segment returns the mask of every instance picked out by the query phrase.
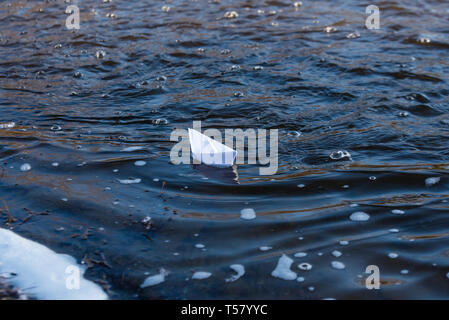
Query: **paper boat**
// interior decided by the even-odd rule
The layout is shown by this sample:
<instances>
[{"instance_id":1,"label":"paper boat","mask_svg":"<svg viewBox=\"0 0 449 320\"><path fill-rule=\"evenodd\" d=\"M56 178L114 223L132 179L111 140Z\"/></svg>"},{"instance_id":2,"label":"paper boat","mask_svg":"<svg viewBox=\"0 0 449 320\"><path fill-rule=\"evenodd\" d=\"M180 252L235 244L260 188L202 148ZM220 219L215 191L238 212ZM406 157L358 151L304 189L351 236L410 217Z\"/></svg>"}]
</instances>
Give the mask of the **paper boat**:
<instances>
[{"instance_id":1,"label":"paper boat","mask_svg":"<svg viewBox=\"0 0 449 320\"><path fill-rule=\"evenodd\" d=\"M234 150L225 145L220 143L213 139L193 129L188 129L191 150L194 161L194 163L198 164L202 163L208 165L218 167L228 167L232 166L234 162L238 152Z\"/></svg>"}]
</instances>

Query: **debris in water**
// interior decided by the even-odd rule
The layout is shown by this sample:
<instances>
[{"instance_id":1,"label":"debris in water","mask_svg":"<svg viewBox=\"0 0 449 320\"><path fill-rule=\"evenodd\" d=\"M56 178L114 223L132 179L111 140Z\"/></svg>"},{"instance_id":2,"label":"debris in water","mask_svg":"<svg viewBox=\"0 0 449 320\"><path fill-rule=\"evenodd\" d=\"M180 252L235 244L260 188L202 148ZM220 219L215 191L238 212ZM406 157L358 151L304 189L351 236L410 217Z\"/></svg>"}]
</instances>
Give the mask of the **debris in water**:
<instances>
[{"instance_id":1,"label":"debris in water","mask_svg":"<svg viewBox=\"0 0 449 320\"><path fill-rule=\"evenodd\" d=\"M296 272L290 270L290 268L293 262L293 260L284 254L279 258L276 268L272 271L271 275L274 277L279 278L285 280L294 280L298 277L297 276Z\"/></svg>"}]
</instances>

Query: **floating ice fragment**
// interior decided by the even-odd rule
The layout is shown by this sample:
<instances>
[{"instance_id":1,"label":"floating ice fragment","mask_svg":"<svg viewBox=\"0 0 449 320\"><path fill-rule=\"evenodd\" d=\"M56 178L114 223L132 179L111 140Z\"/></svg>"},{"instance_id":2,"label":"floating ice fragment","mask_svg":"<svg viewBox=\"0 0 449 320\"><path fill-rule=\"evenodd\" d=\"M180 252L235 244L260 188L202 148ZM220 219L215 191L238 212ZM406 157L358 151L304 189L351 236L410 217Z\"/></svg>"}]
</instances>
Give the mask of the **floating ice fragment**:
<instances>
[{"instance_id":1,"label":"floating ice fragment","mask_svg":"<svg viewBox=\"0 0 449 320\"><path fill-rule=\"evenodd\" d=\"M439 181L440 183L440 177L430 177L425 180L425 185L428 187L432 186L438 183Z\"/></svg>"},{"instance_id":2,"label":"floating ice fragment","mask_svg":"<svg viewBox=\"0 0 449 320\"><path fill-rule=\"evenodd\" d=\"M136 166L142 166L146 165L146 162L141 160L137 160L139 161L135 161L134 164Z\"/></svg>"},{"instance_id":3,"label":"floating ice fragment","mask_svg":"<svg viewBox=\"0 0 449 320\"><path fill-rule=\"evenodd\" d=\"M401 215L405 213L403 210L395 209L394 208L391 212L394 214L399 215Z\"/></svg>"},{"instance_id":4,"label":"floating ice fragment","mask_svg":"<svg viewBox=\"0 0 449 320\"><path fill-rule=\"evenodd\" d=\"M304 188L306 186L303 184L298 184L297 186L300 188Z\"/></svg>"},{"instance_id":5,"label":"floating ice fragment","mask_svg":"<svg viewBox=\"0 0 449 320\"><path fill-rule=\"evenodd\" d=\"M339 270L345 269L345 265L341 262L337 261L332 261L331 264L332 268Z\"/></svg>"},{"instance_id":6,"label":"floating ice fragment","mask_svg":"<svg viewBox=\"0 0 449 320\"><path fill-rule=\"evenodd\" d=\"M405 269L404 269L400 271L401 274L405 274L404 275L409 273L409 270Z\"/></svg>"},{"instance_id":7,"label":"floating ice fragment","mask_svg":"<svg viewBox=\"0 0 449 320\"><path fill-rule=\"evenodd\" d=\"M360 222L369 220L370 216L367 213L360 211L356 212L355 212L350 215L350 220Z\"/></svg>"},{"instance_id":8,"label":"floating ice fragment","mask_svg":"<svg viewBox=\"0 0 449 320\"><path fill-rule=\"evenodd\" d=\"M27 163L23 164L22 164L20 168L20 170L24 172L27 171L31 170L31 165Z\"/></svg>"},{"instance_id":9,"label":"floating ice fragment","mask_svg":"<svg viewBox=\"0 0 449 320\"><path fill-rule=\"evenodd\" d=\"M58 167L59 165L59 163L57 162L53 162L51 165L54 167Z\"/></svg>"},{"instance_id":10,"label":"floating ice fragment","mask_svg":"<svg viewBox=\"0 0 449 320\"><path fill-rule=\"evenodd\" d=\"M294 280L298 277L297 276L296 272L290 270L290 268L293 262L293 260L284 254L279 258L276 268L272 271L271 275L274 277L279 278L285 280Z\"/></svg>"},{"instance_id":11,"label":"floating ice fragment","mask_svg":"<svg viewBox=\"0 0 449 320\"><path fill-rule=\"evenodd\" d=\"M150 286L154 286L159 284L165 281L165 279L168 274L168 273L165 269L161 268L160 271L160 273L149 277L144 280L140 287L143 288L149 287Z\"/></svg>"},{"instance_id":12,"label":"floating ice fragment","mask_svg":"<svg viewBox=\"0 0 449 320\"><path fill-rule=\"evenodd\" d=\"M136 184L141 182L141 179L140 178L137 178L133 179L122 179L124 180L118 179L118 181L122 184Z\"/></svg>"},{"instance_id":13,"label":"floating ice fragment","mask_svg":"<svg viewBox=\"0 0 449 320\"><path fill-rule=\"evenodd\" d=\"M340 251L336 250L334 250L333 252L332 250L332 255L337 258L343 255L342 254Z\"/></svg>"},{"instance_id":14,"label":"floating ice fragment","mask_svg":"<svg viewBox=\"0 0 449 320\"><path fill-rule=\"evenodd\" d=\"M305 280L305 278L303 277L298 277L296 280L299 282L304 282Z\"/></svg>"},{"instance_id":15,"label":"floating ice fragment","mask_svg":"<svg viewBox=\"0 0 449 320\"><path fill-rule=\"evenodd\" d=\"M268 246L262 246L258 249L262 251L267 251L272 249L272 247Z\"/></svg>"},{"instance_id":16,"label":"floating ice fragment","mask_svg":"<svg viewBox=\"0 0 449 320\"><path fill-rule=\"evenodd\" d=\"M11 122L7 123L0 123L0 129L4 129L11 128L15 127L16 124L14 122Z\"/></svg>"},{"instance_id":17,"label":"floating ice fragment","mask_svg":"<svg viewBox=\"0 0 449 320\"><path fill-rule=\"evenodd\" d=\"M200 243L199 243L195 245L195 247L200 249L205 248L205 245Z\"/></svg>"},{"instance_id":18,"label":"floating ice fragment","mask_svg":"<svg viewBox=\"0 0 449 320\"><path fill-rule=\"evenodd\" d=\"M398 254L396 253L390 253L388 254L389 258L394 259L398 257Z\"/></svg>"},{"instance_id":19,"label":"floating ice fragment","mask_svg":"<svg viewBox=\"0 0 449 320\"><path fill-rule=\"evenodd\" d=\"M256 213L254 209L250 208L246 208L241 210L241 219L247 220L251 220L256 218Z\"/></svg>"},{"instance_id":20,"label":"floating ice fragment","mask_svg":"<svg viewBox=\"0 0 449 320\"><path fill-rule=\"evenodd\" d=\"M209 278L212 274L209 272L202 271L198 271L196 272L192 275L192 279L200 280Z\"/></svg>"},{"instance_id":21,"label":"floating ice fragment","mask_svg":"<svg viewBox=\"0 0 449 320\"><path fill-rule=\"evenodd\" d=\"M194 159L204 164L219 167L228 167L232 166L237 155L237 151L234 150L195 130L188 128L189 135L190 145L192 153Z\"/></svg>"},{"instance_id":22,"label":"floating ice fragment","mask_svg":"<svg viewBox=\"0 0 449 320\"><path fill-rule=\"evenodd\" d=\"M105 51L101 50L97 51L95 55L97 59L101 59L104 58L105 54L106 55Z\"/></svg>"},{"instance_id":23,"label":"floating ice fragment","mask_svg":"<svg viewBox=\"0 0 449 320\"><path fill-rule=\"evenodd\" d=\"M237 273L236 275L232 275L231 277L226 279L225 281L228 282L233 282L237 280L245 274L245 269L243 265L239 264L234 264L229 267Z\"/></svg>"},{"instance_id":24,"label":"floating ice fragment","mask_svg":"<svg viewBox=\"0 0 449 320\"><path fill-rule=\"evenodd\" d=\"M393 228L388 230L390 231L388 232L395 233L399 232L399 229Z\"/></svg>"},{"instance_id":25,"label":"floating ice fragment","mask_svg":"<svg viewBox=\"0 0 449 320\"><path fill-rule=\"evenodd\" d=\"M297 252L299 253L295 253L294 256L295 257L300 257L298 258L302 257L306 257L307 255L307 253L303 252Z\"/></svg>"},{"instance_id":26,"label":"floating ice fragment","mask_svg":"<svg viewBox=\"0 0 449 320\"><path fill-rule=\"evenodd\" d=\"M345 246L349 244L349 241L344 240L340 240L342 241L339 241L339 244L343 246Z\"/></svg>"}]
</instances>

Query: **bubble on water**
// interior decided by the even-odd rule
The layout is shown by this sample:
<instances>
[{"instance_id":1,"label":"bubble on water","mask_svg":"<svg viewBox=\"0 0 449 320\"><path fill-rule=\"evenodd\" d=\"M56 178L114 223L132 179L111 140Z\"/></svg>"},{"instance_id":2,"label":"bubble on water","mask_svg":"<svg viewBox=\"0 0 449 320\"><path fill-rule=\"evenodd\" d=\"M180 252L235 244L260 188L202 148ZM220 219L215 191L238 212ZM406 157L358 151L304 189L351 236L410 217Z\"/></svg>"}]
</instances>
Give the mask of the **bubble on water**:
<instances>
[{"instance_id":1,"label":"bubble on water","mask_svg":"<svg viewBox=\"0 0 449 320\"><path fill-rule=\"evenodd\" d=\"M285 280L294 280L298 277L297 276L296 272L295 272L290 269L293 262L293 260L286 255L284 253L279 259L277 264L275 268L272 272L271 275L274 277L279 278Z\"/></svg>"},{"instance_id":2,"label":"bubble on water","mask_svg":"<svg viewBox=\"0 0 449 320\"><path fill-rule=\"evenodd\" d=\"M230 265L230 268L236 272L237 274L225 279L226 282L233 282L237 280L242 277L245 273L245 269L243 265L239 264L232 264L234 265Z\"/></svg>"},{"instance_id":3,"label":"bubble on water","mask_svg":"<svg viewBox=\"0 0 449 320\"><path fill-rule=\"evenodd\" d=\"M199 280L207 279L208 278L212 275L212 273L204 271L197 271L192 275L192 279Z\"/></svg>"},{"instance_id":4,"label":"bubble on water","mask_svg":"<svg viewBox=\"0 0 449 320\"><path fill-rule=\"evenodd\" d=\"M432 186L438 183L439 181L440 183L440 177L431 177L426 179L425 180L425 185L428 187Z\"/></svg>"},{"instance_id":5,"label":"bubble on water","mask_svg":"<svg viewBox=\"0 0 449 320\"><path fill-rule=\"evenodd\" d=\"M96 50L95 56L97 59L101 59L105 57L106 53L106 52L102 50L98 50L97 52Z\"/></svg>"},{"instance_id":6,"label":"bubble on water","mask_svg":"<svg viewBox=\"0 0 449 320\"><path fill-rule=\"evenodd\" d=\"M134 164L136 166L145 166L146 164L146 162L142 160L137 160L139 161L135 161Z\"/></svg>"},{"instance_id":7,"label":"bubble on water","mask_svg":"<svg viewBox=\"0 0 449 320\"><path fill-rule=\"evenodd\" d=\"M332 268L339 270L345 269L345 267L344 263L337 261L332 261L331 264Z\"/></svg>"},{"instance_id":8,"label":"bubble on water","mask_svg":"<svg viewBox=\"0 0 449 320\"><path fill-rule=\"evenodd\" d=\"M394 259L398 257L398 254L396 253L389 253L388 256L389 258Z\"/></svg>"},{"instance_id":9,"label":"bubble on water","mask_svg":"<svg viewBox=\"0 0 449 320\"><path fill-rule=\"evenodd\" d=\"M337 29L336 28L331 26L328 26L324 28L324 32L329 33L337 32Z\"/></svg>"},{"instance_id":10,"label":"bubble on water","mask_svg":"<svg viewBox=\"0 0 449 320\"><path fill-rule=\"evenodd\" d=\"M81 78L82 77L82 73L80 72L75 72L73 76L76 78Z\"/></svg>"},{"instance_id":11,"label":"bubble on water","mask_svg":"<svg viewBox=\"0 0 449 320\"><path fill-rule=\"evenodd\" d=\"M156 81L163 82L167 81L167 77L162 75L161 75L157 77L156 80Z\"/></svg>"},{"instance_id":12,"label":"bubble on water","mask_svg":"<svg viewBox=\"0 0 449 320\"><path fill-rule=\"evenodd\" d=\"M238 13L235 11L230 11L228 13L227 11L224 15L224 18L229 19L234 19L238 17Z\"/></svg>"},{"instance_id":13,"label":"bubble on water","mask_svg":"<svg viewBox=\"0 0 449 320\"><path fill-rule=\"evenodd\" d=\"M242 68L238 65L232 65L230 69L232 70L230 71L236 71L241 69Z\"/></svg>"},{"instance_id":14,"label":"bubble on water","mask_svg":"<svg viewBox=\"0 0 449 320\"><path fill-rule=\"evenodd\" d=\"M170 6L164 6L166 5L162 6L162 11L165 12L169 12L171 8Z\"/></svg>"},{"instance_id":15,"label":"bubble on water","mask_svg":"<svg viewBox=\"0 0 449 320\"><path fill-rule=\"evenodd\" d=\"M20 170L24 172L27 171L31 170L31 168L32 168L30 164L26 163L25 163L21 165Z\"/></svg>"},{"instance_id":16,"label":"bubble on water","mask_svg":"<svg viewBox=\"0 0 449 320\"><path fill-rule=\"evenodd\" d=\"M232 51L228 49L224 49L219 52L223 55L230 54L231 52Z\"/></svg>"},{"instance_id":17,"label":"bubble on water","mask_svg":"<svg viewBox=\"0 0 449 320\"><path fill-rule=\"evenodd\" d=\"M301 270L308 271L312 269L312 265L308 263L300 263L302 264L298 264L298 268Z\"/></svg>"},{"instance_id":18,"label":"bubble on water","mask_svg":"<svg viewBox=\"0 0 449 320\"><path fill-rule=\"evenodd\" d=\"M245 208L240 211L241 216L241 219L247 220L251 220L256 218L256 213L254 209L250 208Z\"/></svg>"},{"instance_id":19,"label":"bubble on water","mask_svg":"<svg viewBox=\"0 0 449 320\"><path fill-rule=\"evenodd\" d=\"M344 150L340 150L332 152L329 156L332 160L341 160L346 159L351 160L351 155L348 151Z\"/></svg>"},{"instance_id":20,"label":"bubble on water","mask_svg":"<svg viewBox=\"0 0 449 320\"><path fill-rule=\"evenodd\" d=\"M308 256L307 255L307 253L305 252L297 252L299 253L295 253L294 256L295 257L299 258L304 257Z\"/></svg>"},{"instance_id":21,"label":"bubble on water","mask_svg":"<svg viewBox=\"0 0 449 320\"><path fill-rule=\"evenodd\" d=\"M272 247L270 246L262 246L258 249L261 251L267 251L272 249Z\"/></svg>"},{"instance_id":22,"label":"bubble on water","mask_svg":"<svg viewBox=\"0 0 449 320\"><path fill-rule=\"evenodd\" d=\"M154 178L153 181L155 182L159 182L160 181L159 178Z\"/></svg>"},{"instance_id":23,"label":"bubble on water","mask_svg":"<svg viewBox=\"0 0 449 320\"><path fill-rule=\"evenodd\" d=\"M431 42L432 41L428 38L424 37L421 37L417 39L418 43L425 44L427 44Z\"/></svg>"},{"instance_id":24,"label":"bubble on water","mask_svg":"<svg viewBox=\"0 0 449 320\"><path fill-rule=\"evenodd\" d=\"M63 202L67 202L69 200L67 198L63 198L61 199Z\"/></svg>"},{"instance_id":25,"label":"bubble on water","mask_svg":"<svg viewBox=\"0 0 449 320\"><path fill-rule=\"evenodd\" d=\"M392 213L397 215L401 215L405 213L405 211L397 209L395 209L391 210Z\"/></svg>"},{"instance_id":26,"label":"bubble on water","mask_svg":"<svg viewBox=\"0 0 449 320\"><path fill-rule=\"evenodd\" d=\"M399 116L401 117L405 117L409 116L409 112L405 111L401 111L403 112L399 112Z\"/></svg>"},{"instance_id":27,"label":"bubble on water","mask_svg":"<svg viewBox=\"0 0 449 320\"><path fill-rule=\"evenodd\" d=\"M287 134L288 136L299 137L302 135L302 132L298 131L289 131Z\"/></svg>"},{"instance_id":28,"label":"bubble on water","mask_svg":"<svg viewBox=\"0 0 449 320\"><path fill-rule=\"evenodd\" d=\"M361 211L357 211L359 212L355 212L350 215L350 220L358 222L368 221L370 218L369 214L366 213Z\"/></svg>"},{"instance_id":29,"label":"bubble on water","mask_svg":"<svg viewBox=\"0 0 449 320\"><path fill-rule=\"evenodd\" d=\"M311 286L307 288L309 289L308 290L311 292L315 291L315 287Z\"/></svg>"},{"instance_id":30,"label":"bubble on water","mask_svg":"<svg viewBox=\"0 0 449 320\"><path fill-rule=\"evenodd\" d=\"M114 13L108 13L107 12L106 17L115 19L116 17L117 19L117 15Z\"/></svg>"},{"instance_id":31,"label":"bubble on water","mask_svg":"<svg viewBox=\"0 0 449 320\"><path fill-rule=\"evenodd\" d=\"M360 206L356 203L353 203L348 206L352 207L356 207Z\"/></svg>"},{"instance_id":32,"label":"bubble on water","mask_svg":"<svg viewBox=\"0 0 449 320\"><path fill-rule=\"evenodd\" d=\"M336 250L334 250L334 252L333 250L331 254L333 255L333 256L338 258L338 257L342 256L342 253L340 251Z\"/></svg>"},{"instance_id":33,"label":"bubble on water","mask_svg":"<svg viewBox=\"0 0 449 320\"><path fill-rule=\"evenodd\" d=\"M196 244L195 243L195 247L200 249L205 248L205 245L200 243Z\"/></svg>"},{"instance_id":34,"label":"bubble on water","mask_svg":"<svg viewBox=\"0 0 449 320\"><path fill-rule=\"evenodd\" d=\"M245 95L241 92L235 92L234 95L234 97L242 97Z\"/></svg>"},{"instance_id":35,"label":"bubble on water","mask_svg":"<svg viewBox=\"0 0 449 320\"><path fill-rule=\"evenodd\" d=\"M360 35L356 30L355 32L349 33L346 37L346 38L351 39L359 38L360 36Z\"/></svg>"},{"instance_id":36,"label":"bubble on water","mask_svg":"<svg viewBox=\"0 0 449 320\"><path fill-rule=\"evenodd\" d=\"M136 184L141 182L141 179L139 178L134 178L136 179L131 178L129 179L118 179L118 181L122 184Z\"/></svg>"}]
</instances>

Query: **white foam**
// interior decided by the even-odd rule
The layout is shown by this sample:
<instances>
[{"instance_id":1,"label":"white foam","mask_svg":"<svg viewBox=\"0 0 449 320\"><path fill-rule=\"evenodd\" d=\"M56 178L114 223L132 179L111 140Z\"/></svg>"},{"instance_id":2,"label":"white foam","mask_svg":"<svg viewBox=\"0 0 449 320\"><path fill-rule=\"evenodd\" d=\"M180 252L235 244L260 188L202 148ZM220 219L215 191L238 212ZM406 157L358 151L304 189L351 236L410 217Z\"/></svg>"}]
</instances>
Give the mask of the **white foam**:
<instances>
[{"instance_id":1,"label":"white foam","mask_svg":"<svg viewBox=\"0 0 449 320\"><path fill-rule=\"evenodd\" d=\"M229 267L237 273L236 275L233 275L225 280L227 282L233 282L237 280L245 274L245 269L243 265L239 264L234 264Z\"/></svg>"},{"instance_id":2,"label":"white foam","mask_svg":"<svg viewBox=\"0 0 449 320\"><path fill-rule=\"evenodd\" d=\"M355 212L350 215L350 220L358 222L361 222L369 220L370 217L369 214L366 213L361 211L357 211L359 212Z\"/></svg>"},{"instance_id":3,"label":"white foam","mask_svg":"<svg viewBox=\"0 0 449 320\"><path fill-rule=\"evenodd\" d=\"M212 274L209 272L202 271L198 271L196 272L192 275L192 279L200 280L209 278Z\"/></svg>"},{"instance_id":4,"label":"white foam","mask_svg":"<svg viewBox=\"0 0 449 320\"><path fill-rule=\"evenodd\" d=\"M241 218L245 220L251 220L256 218L256 213L254 209L250 208L246 208L241 210Z\"/></svg>"},{"instance_id":5,"label":"white foam","mask_svg":"<svg viewBox=\"0 0 449 320\"><path fill-rule=\"evenodd\" d=\"M141 285L141 286L139 287L144 288L151 286L154 286L164 282L166 277L168 274L168 273L165 269L161 268L160 271L160 273L152 276L147 277Z\"/></svg>"},{"instance_id":6,"label":"white foam","mask_svg":"<svg viewBox=\"0 0 449 320\"><path fill-rule=\"evenodd\" d=\"M297 276L296 272L290 270L290 268L293 262L293 260L284 254L279 258L276 268L272 271L271 275L274 277L279 278L285 280L294 280L298 277Z\"/></svg>"},{"instance_id":7,"label":"white foam","mask_svg":"<svg viewBox=\"0 0 449 320\"><path fill-rule=\"evenodd\" d=\"M94 300L103 300L108 298L107 294L95 283L85 279L83 276L85 267L78 265L75 259L68 255L62 254L58 254L46 247L33 241L24 238L9 230L0 228L0 273L8 272L17 274L17 276L11 278L7 281L28 295L37 299L52 300L73 300L77 299ZM73 270L79 270L79 289L68 289L72 278L77 273Z\"/></svg>"}]
</instances>

